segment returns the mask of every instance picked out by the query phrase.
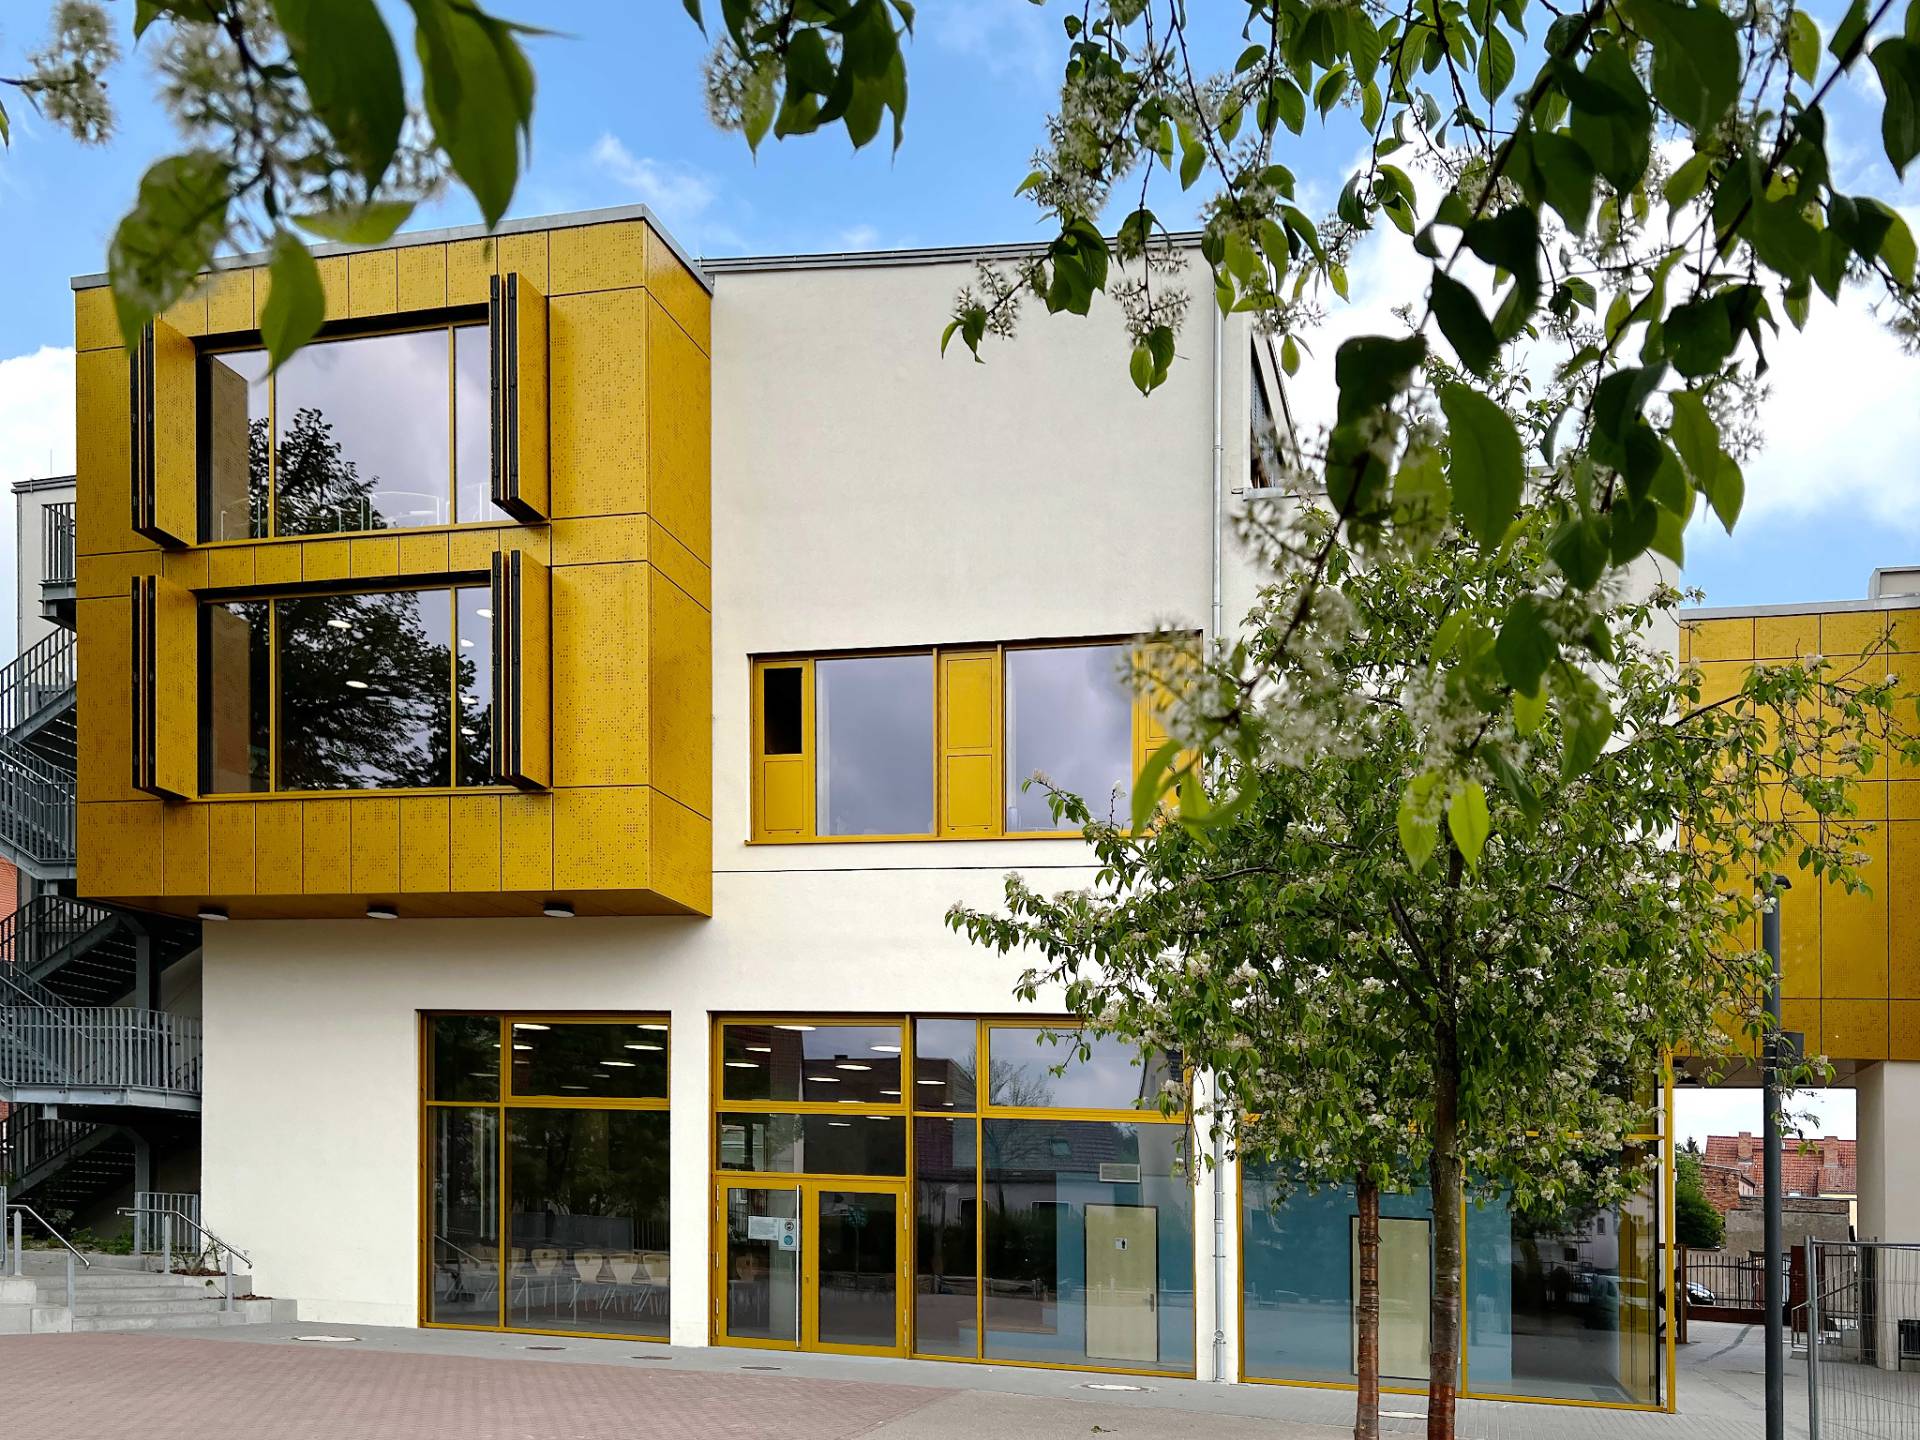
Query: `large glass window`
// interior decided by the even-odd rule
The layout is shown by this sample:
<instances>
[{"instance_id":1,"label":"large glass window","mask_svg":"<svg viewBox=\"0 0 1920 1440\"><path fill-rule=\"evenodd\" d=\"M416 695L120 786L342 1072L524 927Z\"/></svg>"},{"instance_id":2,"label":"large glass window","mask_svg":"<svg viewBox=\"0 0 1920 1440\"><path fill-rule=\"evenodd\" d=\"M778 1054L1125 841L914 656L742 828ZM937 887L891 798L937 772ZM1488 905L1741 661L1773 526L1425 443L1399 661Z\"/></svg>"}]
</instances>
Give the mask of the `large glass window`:
<instances>
[{"instance_id":1,"label":"large glass window","mask_svg":"<svg viewBox=\"0 0 1920 1440\"><path fill-rule=\"evenodd\" d=\"M791 1021L760 1024L726 1024L722 1031L722 1097L729 1101L761 1101L900 1106L902 1028L897 1024L851 1025Z\"/></svg>"},{"instance_id":2,"label":"large glass window","mask_svg":"<svg viewBox=\"0 0 1920 1440\"><path fill-rule=\"evenodd\" d=\"M1156 1108L1165 1086L1173 1076L1165 1058L1113 1036L1093 1036L1070 1029L1056 1031L1037 1026L992 1025L990 1031L989 1105L1004 1108L1124 1110Z\"/></svg>"},{"instance_id":3,"label":"large glass window","mask_svg":"<svg viewBox=\"0 0 1920 1440\"><path fill-rule=\"evenodd\" d=\"M976 1121L972 1118L920 1117L914 1121L915 1219L915 1349L922 1354L969 1356L978 1355L977 1306L978 1297Z\"/></svg>"},{"instance_id":4,"label":"large glass window","mask_svg":"<svg viewBox=\"0 0 1920 1440\"><path fill-rule=\"evenodd\" d=\"M1134 752L1133 719L1135 696L1127 678L1127 646L1121 645L1011 649L1006 653L1007 827L1008 831L1050 831L1060 828L1052 815L1045 786L1026 783L1038 773L1054 788L1081 796L1094 817L1124 820L1130 811Z\"/></svg>"},{"instance_id":5,"label":"large glass window","mask_svg":"<svg viewBox=\"0 0 1920 1440\"><path fill-rule=\"evenodd\" d=\"M492 625L486 588L384 591L209 603L201 617L202 790L210 794L252 791L432 788L490 783Z\"/></svg>"},{"instance_id":6,"label":"large glass window","mask_svg":"<svg viewBox=\"0 0 1920 1440\"><path fill-rule=\"evenodd\" d=\"M826 659L815 664L817 828L822 835L904 835L930 833L934 822L933 733L934 690L931 654Z\"/></svg>"},{"instance_id":7,"label":"large glass window","mask_svg":"<svg viewBox=\"0 0 1920 1440\"><path fill-rule=\"evenodd\" d=\"M717 1158L719 1169L788 1174L901 1176L905 1173L905 1120L899 1115L722 1112L718 1117Z\"/></svg>"},{"instance_id":8,"label":"large glass window","mask_svg":"<svg viewBox=\"0 0 1920 1440\"><path fill-rule=\"evenodd\" d=\"M425 1023L430 1232L426 1245L429 1323L666 1338L670 1279L669 1128L666 1093L668 1032L666 1020L641 1016L567 1020L540 1016L431 1016Z\"/></svg>"},{"instance_id":9,"label":"large glass window","mask_svg":"<svg viewBox=\"0 0 1920 1440\"><path fill-rule=\"evenodd\" d=\"M202 357L203 538L208 541L407 528L510 518L492 506L490 487L490 382L486 326L470 324L325 340L308 345L270 376L263 349L212 352Z\"/></svg>"}]
</instances>

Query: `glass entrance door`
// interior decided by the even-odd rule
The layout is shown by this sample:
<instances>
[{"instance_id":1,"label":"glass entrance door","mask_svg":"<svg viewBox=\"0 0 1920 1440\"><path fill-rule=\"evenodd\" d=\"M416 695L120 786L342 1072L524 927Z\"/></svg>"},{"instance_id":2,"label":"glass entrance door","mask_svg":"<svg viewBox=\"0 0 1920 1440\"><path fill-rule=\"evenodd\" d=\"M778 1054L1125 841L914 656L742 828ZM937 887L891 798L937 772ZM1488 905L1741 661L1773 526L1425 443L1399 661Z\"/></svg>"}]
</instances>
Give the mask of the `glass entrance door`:
<instances>
[{"instance_id":1,"label":"glass entrance door","mask_svg":"<svg viewBox=\"0 0 1920 1440\"><path fill-rule=\"evenodd\" d=\"M905 1327L902 1313L903 1273L906 1252L904 1187L883 1182L803 1180L783 1185L719 1183L716 1206L721 1342L777 1348L888 1354L905 1354Z\"/></svg>"}]
</instances>

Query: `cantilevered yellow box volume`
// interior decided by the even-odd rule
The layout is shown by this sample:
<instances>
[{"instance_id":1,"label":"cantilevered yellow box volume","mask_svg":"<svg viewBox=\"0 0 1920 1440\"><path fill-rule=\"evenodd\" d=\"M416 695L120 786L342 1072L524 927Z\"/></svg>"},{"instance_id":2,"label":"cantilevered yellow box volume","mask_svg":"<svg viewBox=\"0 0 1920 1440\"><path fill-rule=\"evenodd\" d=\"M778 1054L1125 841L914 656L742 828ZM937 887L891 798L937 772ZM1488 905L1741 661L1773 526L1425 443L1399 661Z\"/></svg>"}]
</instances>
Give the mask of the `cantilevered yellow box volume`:
<instances>
[{"instance_id":1,"label":"cantilevered yellow box volume","mask_svg":"<svg viewBox=\"0 0 1920 1440\"><path fill-rule=\"evenodd\" d=\"M182 914L217 905L236 917L356 915L377 904L407 915L533 914L559 900L583 914L708 913L711 901L710 293L701 275L639 211L399 238L378 249L322 252L328 318L317 343L271 378L258 344L267 272L246 261L214 272L131 353L121 344L109 293L97 277L75 281L78 389L79 893Z\"/></svg>"}]
</instances>

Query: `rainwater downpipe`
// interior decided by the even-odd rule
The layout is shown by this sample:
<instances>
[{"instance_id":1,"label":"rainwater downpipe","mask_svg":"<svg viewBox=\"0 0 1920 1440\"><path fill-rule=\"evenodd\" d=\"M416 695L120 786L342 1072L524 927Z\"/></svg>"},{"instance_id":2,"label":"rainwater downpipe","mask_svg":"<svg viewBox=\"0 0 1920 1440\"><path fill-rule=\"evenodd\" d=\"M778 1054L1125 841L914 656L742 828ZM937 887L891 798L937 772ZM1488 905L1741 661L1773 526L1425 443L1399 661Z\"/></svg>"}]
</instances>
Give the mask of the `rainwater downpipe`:
<instances>
[{"instance_id":1,"label":"rainwater downpipe","mask_svg":"<svg viewBox=\"0 0 1920 1440\"><path fill-rule=\"evenodd\" d=\"M1223 367L1224 351L1224 319L1217 305L1209 305L1213 334L1212 380L1213 400L1211 583L1208 639L1217 644L1222 636L1222 582L1224 531ZM1226 1382L1226 1339L1227 1289L1225 1149L1220 1117L1215 1112L1212 1138L1214 1314L1212 1381L1217 1384ZM1217 1101L1217 1094L1209 1084L1209 1101Z\"/></svg>"}]
</instances>

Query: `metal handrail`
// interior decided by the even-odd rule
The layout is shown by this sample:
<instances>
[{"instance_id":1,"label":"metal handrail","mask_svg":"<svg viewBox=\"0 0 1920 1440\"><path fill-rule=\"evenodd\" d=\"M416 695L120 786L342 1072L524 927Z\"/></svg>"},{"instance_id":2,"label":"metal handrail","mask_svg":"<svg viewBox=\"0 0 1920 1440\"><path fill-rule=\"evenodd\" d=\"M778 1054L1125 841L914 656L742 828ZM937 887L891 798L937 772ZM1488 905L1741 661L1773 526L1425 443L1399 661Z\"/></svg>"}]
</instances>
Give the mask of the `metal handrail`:
<instances>
[{"instance_id":1,"label":"metal handrail","mask_svg":"<svg viewBox=\"0 0 1920 1440\"><path fill-rule=\"evenodd\" d=\"M31 1215L68 1252L66 1260L66 1277L67 1309L70 1315L75 1306L76 1282L75 1260L90 1269L92 1263L76 1248L42 1215L32 1207L23 1203L11 1202L5 1208L12 1216L13 1273L16 1278L23 1275L23 1241L21 1221L22 1214Z\"/></svg>"},{"instance_id":2,"label":"metal handrail","mask_svg":"<svg viewBox=\"0 0 1920 1440\"><path fill-rule=\"evenodd\" d=\"M76 861L76 784L74 774L53 767L20 745L0 746L0 836L31 860L45 865L73 865Z\"/></svg>"},{"instance_id":3,"label":"metal handrail","mask_svg":"<svg viewBox=\"0 0 1920 1440\"><path fill-rule=\"evenodd\" d=\"M203 1250L218 1249L241 1260L249 1266L253 1263L250 1256L222 1239L183 1211L174 1206L149 1206L145 1207L123 1207L118 1213L132 1216L139 1210L145 1213L178 1219L194 1230L205 1243Z\"/></svg>"},{"instance_id":4,"label":"metal handrail","mask_svg":"<svg viewBox=\"0 0 1920 1440\"><path fill-rule=\"evenodd\" d=\"M0 669L0 735L10 734L51 700L74 689L76 681L75 651L76 639L73 631L58 627Z\"/></svg>"},{"instance_id":5,"label":"metal handrail","mask_svg":"<svg viewBox=\"0 0 1920 1440\"><path fill-rule=\"evenodd\" d=\"M223 1309L231 1311L234 1303L234 1258L242 1260L251 1272L253 1263L250 1256L223 1240L194 1219L174 1206L149 1206L121 1207L117 1213L133 1217L137 1224L145 1217L157 1215L161 1219L163 1236L162 1273L172 1273L172 1227L175 1220L182 1222L200 1238L199 1253L203 1255L211 1249L221 1252L224 1281Z\"/></svg>"},{"instance_id":6,"label":"metal handrail","mask_svg":"<svg viewBox=\"0 0 1920 1440\"><path fill-rule=\"evenodd\" d=\"M49 503L43 507L42 586L70 586L76 584L75 501Z\"/></svg>"},{"instance_id":7,"label":"metal handrail","mask_svg":"<svg viewBox=\"0 0 1920 1440\"><path fill-rule=\"evenodd\" d=\"M477 1266L485 1265L487 1262L436 1232L433 1236L435 1242Z\"/></svg>"},{"instance_id":8,"label":"metal handrail","mask_svg":"<svg viewBox=\"0 0 1920 1440\"><path fill-rule=\"evenodd\" d=\"M200 1094L202 1034L199 1020L166 1012L114 1007L60 1007L33 1005L0 1005L0 1083L115 1090L136 1090L185 1095Z\"/></svg>"}]
</instances>

